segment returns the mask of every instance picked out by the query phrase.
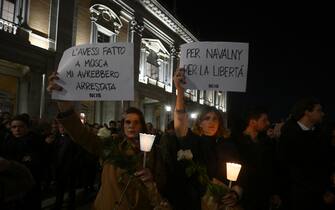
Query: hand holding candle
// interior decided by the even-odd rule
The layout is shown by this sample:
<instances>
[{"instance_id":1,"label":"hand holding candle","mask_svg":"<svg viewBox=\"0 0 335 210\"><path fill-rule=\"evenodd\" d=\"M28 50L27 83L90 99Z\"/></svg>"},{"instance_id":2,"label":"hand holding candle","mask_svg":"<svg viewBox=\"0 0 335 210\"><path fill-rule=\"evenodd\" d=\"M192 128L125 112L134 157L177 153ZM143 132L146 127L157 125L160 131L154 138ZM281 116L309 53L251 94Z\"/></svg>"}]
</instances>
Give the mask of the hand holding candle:
<instances>
[{"instance_id":1,"label":"hand holding candle","mask_svg":"<svg viewBox=\"0 0 335 210\"><path fill-rule=\"evenodd\" d=\"M140 133L140 150L144 152L143 164L143 168L145 168L146 164L146 152L150 152L155 138L155 135L146 134L142 133Z\"/></svg>"}]
</instances>

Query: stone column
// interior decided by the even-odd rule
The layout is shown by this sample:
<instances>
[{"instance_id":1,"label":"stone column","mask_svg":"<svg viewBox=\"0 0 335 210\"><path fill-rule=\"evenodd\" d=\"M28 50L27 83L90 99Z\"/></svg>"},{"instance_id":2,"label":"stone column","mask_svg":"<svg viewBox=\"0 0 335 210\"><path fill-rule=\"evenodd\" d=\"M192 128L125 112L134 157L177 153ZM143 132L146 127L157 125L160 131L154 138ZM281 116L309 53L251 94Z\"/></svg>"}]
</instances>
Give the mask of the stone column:
<instances>
[{"instance_id":1,"label":"stone column","mask_svg":"<svg viewBox=\"0 0 335 210\"><path fill-rule=\"evenodd\" d=\"M50 42L49 43L49 50L51 50L55 51L56 49L56 38L57 28L58 22L57 24L58 19L57 14L58 14L59 4L59 0L53 0L51 1L50 12L49 31L49 37L48 37Z\"/></svg>"},{"instance_id":2,"label":"stone column","mask_svg":"<svg viewBox=\"0 0 335 210\"><path fill-rule=\"evenodd\" d=\"M139 107L140 103L139 101L136 101L136 99L139 99L138 94L138 86L139 88L138 81L139 73L140 73L139 69L141 50L141 43L142 33L144 29L143 23L139 24L141 23L136 19L134 19L130 21L129 26L129 32L128 41L134 44L134 90L135 88L134 97L134 101L129 102L124 101L122 110L126 110L129 106L132 106Z\"/></svg>"},{"instance_id":3,"label":"stone column","mask_svg":"<svg viewBox=\"0 0 335 210\"><path fill-rule=\"evenodd\" d=\"M95 21L96 23L97 17L91 14L90 18L91 20L91 30L90 43L96 43L97 41L97 27Z\"/></svg>"},{"instance_id":4,"label":"stone column","mask_svg":"<svg viewBox=\"0 0 335 210\"><path fill-rule=\"evenodd\" d=\"M91 21L91 28L90 43L96 43L97 41L97 35L98 33L96 23L99 14L92 12L91 13L90 17ZM94 104L94 123L102 123L102 117L103 107L102 102L98 101L95 101Z\"/></svg>"},{"instance_id":5,"label":"stone column","mask_svg":"<svg viewBox=\"0 0 335 210\"><path fill-rule=\"evenodd\" d=\"M169 76L171 78L169 78L171 82L171 90L173 94L175 92L175 88L173 84L173 78L174 72L177 67L177 58L178 58L177 56L178 54L176 49L175 46L171 46L170 51L170 55Z\"/></svg>"}]
</instances>

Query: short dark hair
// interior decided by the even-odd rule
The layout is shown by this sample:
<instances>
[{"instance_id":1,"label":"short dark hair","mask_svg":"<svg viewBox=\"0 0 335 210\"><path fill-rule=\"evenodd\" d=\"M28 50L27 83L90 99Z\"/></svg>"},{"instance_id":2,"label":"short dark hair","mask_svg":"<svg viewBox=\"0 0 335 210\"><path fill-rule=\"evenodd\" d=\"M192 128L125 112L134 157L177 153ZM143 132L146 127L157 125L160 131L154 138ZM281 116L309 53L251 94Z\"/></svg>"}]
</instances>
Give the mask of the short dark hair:
<instances>
[{"instance_id":1,"label":"short dark hair","mask_svg":"<svg viewBox=\"0 0 335 210\"><path fill-rule=\"evenodd\" d=\"M28 128L30 125L30 118L27 117L27 114L20 114L15 116L11 119L11 123L14 121L20 121L24 123Z\"/></svg>"},{"instance_id":2,"label":"short dark hair","mask_svg":"<svg viewBox=\"0 0 335 210\"><path fill-rule=\"evenodd\" d=\"M304 97L306 98L302 98L295 103L291 110L291 114L293 118L297 121L301 119L305 114L305 110L306 111L312 112L315 106L315 105L320 104L320 101L318 99L311 97Z\"/></svg>"},{"instance_id":3,"label":"short dark hair","mask_svg":"<svg viewBox=\"0 0 335 210\"><path fill-rule=\"evenodd\" d=\"M258 120L261 116L263 114L268 114L268 110L266 108L262 107L255 107L251 109L247 112L245 120L247 126L249 124L250 120Z\"/></svg>"},{"instance_id":4,"label":"short dark hair","mask_svg":"<svg viewBox=\"0 0 335 210\"><path fill-rule=\"evenodd\" d=\"M94 123L89 127L96 128L98 127L98 129L101 127L99 123Z\"/></svg>"}]
</instances>

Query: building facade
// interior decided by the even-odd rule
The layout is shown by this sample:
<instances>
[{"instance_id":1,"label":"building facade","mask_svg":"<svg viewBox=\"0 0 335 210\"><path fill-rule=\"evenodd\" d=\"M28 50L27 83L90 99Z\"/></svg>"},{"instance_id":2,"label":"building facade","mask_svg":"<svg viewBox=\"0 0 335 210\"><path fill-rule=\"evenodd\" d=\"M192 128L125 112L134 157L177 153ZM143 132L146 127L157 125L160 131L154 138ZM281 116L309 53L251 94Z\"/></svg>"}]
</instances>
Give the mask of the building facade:
<instances>
[{"instance_id":1,"label":"building facade","mask_svg":"<svg viewBox=\"0 0 335 210\"><path fill-rule=\"evenodd\" d=\"M76 45L101 42L134 42L134 67L135 101L100 102L84 101L77 103L78 108L86 117L90 123L96 122L105 123L113 119L117 120L121 118L123 110L130 106L138 107L144 111L147 122L152 122L155 127L164 130L166 123L170 120L175 100L175 90L173 86L173 72L176 68L180 44L198 41L193 35L160 4L155 0L0 0L0 110L15 113L28 113L33 116L52 118L57 111L55 104L45 92L46 78L51 72L56 70L63 52L68 48ZM226 112L226 93L221 91L209 91L187 90L185 94L189 108L195 112L201 104L214 106Z\"/></svg>"}]
</instances>

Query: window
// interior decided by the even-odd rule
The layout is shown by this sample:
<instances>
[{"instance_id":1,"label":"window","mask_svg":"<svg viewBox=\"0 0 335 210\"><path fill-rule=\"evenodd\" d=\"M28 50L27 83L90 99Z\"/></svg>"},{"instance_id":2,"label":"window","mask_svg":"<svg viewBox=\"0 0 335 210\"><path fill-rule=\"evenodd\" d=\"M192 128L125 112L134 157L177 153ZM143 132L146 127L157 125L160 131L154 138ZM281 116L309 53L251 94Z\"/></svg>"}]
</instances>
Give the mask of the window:
<instances>
[{"instance_id":1,"label":"window","mask_svg":"<svg viewBox=\"0 0 335 210\"><path fill-rule=\"evenodd\" d=\"M195 102L197 101L197 90L193 90L187 89L186 90L184 94L185 97L190 99L191 100Z\"/></svg>"},{"instance_id":2,"label":"window","mask_svg":"<svg viewBox=\"0 0 335 210\"><path fill-rule=\"evenodd\" d=\"M204 90L200 90L199 93L199 102L200 104L204 104L205 99L203 98L205 97Z\"/></svg>"},{"instance_id":3,"label":"window","mask_svg":"<svg viewBox=\"0 0 335 210\"><path fill-rule=\"evenodd\" d=\"M226 112L226 92L224 91L216 91L215 98L215 107L218 109L223 110L221 111Z\"/></svg>"},{"instance_id":4,"label":"window","mask_svg":"<svg viewBox=\"0 0 335 210\"><path fill-rule=\"evenodd\" d=\"M102 33L104 32L98 31L98 35L97 40L98 43L104 43L108 42L107 43L111 41L111 37L106 34Z\"/></svg>"},{"instance_id":5,"label":"window","mask_svg":"<svg viewBox=\"0 0 335 210\"><path fill-rule=\"evenodd\" d=\"M147 65L146 64L147 68L146 75L147 76L157 81L161 81L162 82L160 79L160 65L158 59L158 55L153 50L149 50L149 53L146 59Z\"/></svg>"},{"instance_id":6,"label":"window","mask_svg":"<svg viewBox=\"0 0 335 210\"><path fill-rule=\"evenodd\" d=\"M93 43L100 42L98 43L112 42L116 42L116 39L122 26L122 23L120 19L111 9L106 6L99 4L94 4L90 9L90 17L92 21L91 29L91 42Z\"/></svg>"},{"instance_id":7,"label":"window","mask_svg":"<svg viewBox=\"0 0 335 210\"><path fill-rule=\"evenodd\" d=\"M162 43L157 39L153 39L143 38L142 40L140 64L139 81L140 82L147 84L148 82L153 85L157 85L158 87L163 88L168 92L172 92L172 67L170 61L170 53L166 49Z\"/></svg>"},{"instance_id":8,"label":"window","mask_svg":"<svg viewBox=\"0 0 335 210\"><path fill-rule=\"evenodd\" d=\"M157 82L159 75L159 65L158 67L149 63L147 65L147 75L145 76L151 77L149 78L156 80Z\"/></svg>"},{"instance_id":9,"label":"window","mask_svg":"<svg viewBox=\"0 0 335 210\"><path fill-rule=\"evenodd\" d=\"M214 98L215 92L212 90L199 90L199 104L203 104L211 106L214 106Z\"/></svg>"},{"instance_id":10,"label":"window","mask_svg":"<svg viewBox=\"0 0 335 210\"><path fill-rule=\"evenodd\" d=\"M12 22L14 22L15 14L15 1L13 0L2 0L4 1L0 1L1 5L1 17L5 20Z\"/></svg>"},{"instance_id":11,"label":"window","mask_svg":"<svg viewBox=\"0 0 335 210\"><path fill-rule=\"evenodd\" d=\"M212 90L206 90L206 97L205 104L210 105L208 106L213 106L214 104L214 91Z\"/></svg>"}]
</instances>

